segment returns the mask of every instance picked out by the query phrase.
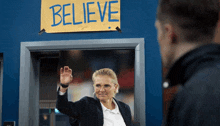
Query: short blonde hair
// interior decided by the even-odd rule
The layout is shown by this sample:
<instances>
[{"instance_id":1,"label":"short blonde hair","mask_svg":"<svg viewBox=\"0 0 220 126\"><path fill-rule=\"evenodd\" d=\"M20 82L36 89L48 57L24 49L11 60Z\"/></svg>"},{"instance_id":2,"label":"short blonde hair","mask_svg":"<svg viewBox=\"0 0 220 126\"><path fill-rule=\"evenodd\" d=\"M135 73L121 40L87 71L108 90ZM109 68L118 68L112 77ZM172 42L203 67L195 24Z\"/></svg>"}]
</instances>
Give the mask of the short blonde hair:
<instances>
[{"instance_id":1,"label":"short blonde hair","mask_svg":"<svg viewBox=\"0 0 220 126\"><path fill-rule=\"evenodd\" d=\"M95 81L95 77L97 77L99 75L106 75L110 77L111 79L112 77L112 83L118 85L117 89L115 94L119 92L119 85L118 80L116 74L112 69L108 68L103 68L98 70L97 70L93 73L92 77L93 83Z\"/></svg>"}]
</instances>

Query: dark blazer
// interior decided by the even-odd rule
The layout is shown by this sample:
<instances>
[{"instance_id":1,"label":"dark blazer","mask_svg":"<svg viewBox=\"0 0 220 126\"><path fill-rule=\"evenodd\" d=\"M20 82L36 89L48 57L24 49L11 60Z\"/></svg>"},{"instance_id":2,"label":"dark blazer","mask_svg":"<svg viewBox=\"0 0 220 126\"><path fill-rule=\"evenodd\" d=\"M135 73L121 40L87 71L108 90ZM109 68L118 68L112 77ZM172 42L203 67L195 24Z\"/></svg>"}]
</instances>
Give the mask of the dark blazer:
<instances>
[{"instance_id":1,"label":"dark blazer","mask_svg":"<svg viewBox=\"0 0 220 126\"><path fill-rule=\"evenodd\" d=\"M104 122L103 113L102 109L101 104L98 98L86 97L84 97L78 101L74 102L69 102L67 96L67 91L63 96L59 95L59 90L61 89L58 89L57 96L56 108L62 113L74 118L80 121L80 126L103 126ZM124 103L119 101L118 101L114 98L119 108L119 110L123 118L126 125L127 126L132 126L131 121L131 114L130 107Z\"/></svg>"},{"instance_id":2,"label":"dark blazer","mask_svg":"<svg viewBox=\"0 0 220 126\"><path fill-rule=\"evenodd\" d=\"M69 122L71 126L80 126L80 124L79 120L76 119L72 117L69 117Z\"/></svg>"}]
</instances>

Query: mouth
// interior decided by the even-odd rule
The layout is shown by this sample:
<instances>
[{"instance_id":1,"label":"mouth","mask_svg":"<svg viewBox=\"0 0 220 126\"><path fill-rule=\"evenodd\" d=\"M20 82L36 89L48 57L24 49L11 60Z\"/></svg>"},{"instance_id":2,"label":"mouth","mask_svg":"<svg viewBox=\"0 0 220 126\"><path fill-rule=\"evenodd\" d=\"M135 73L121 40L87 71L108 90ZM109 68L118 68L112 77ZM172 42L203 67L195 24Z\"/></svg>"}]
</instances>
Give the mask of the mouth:
<instances>
[{"instance_id":1,"label":"mouth","mask_svg":"<svg viewBox=\"0 0 220 126\"><path fill-rule=\"evenodd\" d=\"M102 96L106 96L106 94L99 94L99 96L104 97Z\"/></svg>"}]
</instances>

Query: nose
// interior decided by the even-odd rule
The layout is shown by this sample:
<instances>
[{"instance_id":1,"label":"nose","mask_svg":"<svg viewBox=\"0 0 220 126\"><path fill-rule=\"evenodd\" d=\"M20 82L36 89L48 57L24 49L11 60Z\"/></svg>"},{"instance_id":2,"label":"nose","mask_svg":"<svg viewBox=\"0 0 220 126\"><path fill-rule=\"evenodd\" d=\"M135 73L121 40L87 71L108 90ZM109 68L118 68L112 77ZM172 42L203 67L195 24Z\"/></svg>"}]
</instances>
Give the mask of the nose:
<instances>
[{"instance_id":1,"label":"nose","mask_svg":"<svg viewBox=\"0 0 220 126\"><path fill-rule=\"evenodd\" d=\"M100 91L105 91L103 86L102 88L101 86Z\"/></svg>"}]
</instances>

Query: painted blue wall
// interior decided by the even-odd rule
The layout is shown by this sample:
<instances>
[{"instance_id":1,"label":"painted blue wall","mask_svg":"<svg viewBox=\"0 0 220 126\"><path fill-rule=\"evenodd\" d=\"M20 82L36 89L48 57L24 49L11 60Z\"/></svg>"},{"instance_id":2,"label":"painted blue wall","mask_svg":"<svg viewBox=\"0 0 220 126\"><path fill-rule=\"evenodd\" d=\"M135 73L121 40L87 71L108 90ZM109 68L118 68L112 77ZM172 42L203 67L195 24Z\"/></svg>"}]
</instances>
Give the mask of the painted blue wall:
<instances>
[{"instance_id":1,"label":"painted blue wall","mask_svg":"<svg viewBox=\"0 0 220 126\"><path fill-rule=\"evenodd\" d=\"M41 36L37 35L40 30L40 18L41 0L0 0L0 53L4 53L3 90L2 113L2 122L9 120L14 120L18 124L19 107L19 78L20 56L20 42L31 41L39 41L62 40L94 39L124 38L145 38L145 59L146 67L145 65L146 75L146 122L148 126L157 126L161 125L162 119L162 97L161 74L162 74L160 57L159 48L157 41L157 37L156 30L154 26L156 13L157 0L121 0L121 25L122 33L116 32L106 32L84 33L49 34L45 33L44 32Z\"/></svg>"}]
</instances>

